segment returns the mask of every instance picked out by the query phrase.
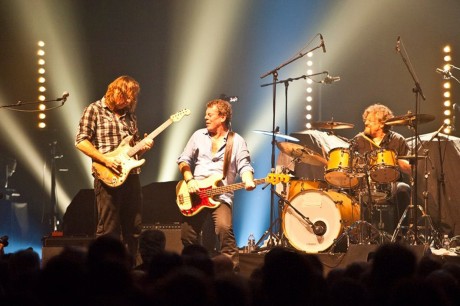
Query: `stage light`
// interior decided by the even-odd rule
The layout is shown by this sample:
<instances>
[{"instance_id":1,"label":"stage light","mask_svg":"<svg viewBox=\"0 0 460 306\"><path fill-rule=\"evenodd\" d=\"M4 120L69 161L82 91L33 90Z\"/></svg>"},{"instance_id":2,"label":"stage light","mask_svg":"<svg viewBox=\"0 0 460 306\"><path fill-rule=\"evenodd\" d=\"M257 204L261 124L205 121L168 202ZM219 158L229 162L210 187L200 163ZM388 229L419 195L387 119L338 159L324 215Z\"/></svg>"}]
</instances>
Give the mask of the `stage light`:
<instances>
[{"instance_id":1,"label":"stage light","mask_svg":"<svg viewBox=\"0 0 460 306\"><path fill-rule=\"evenodd\" d=\"M39 113L38 118L42 120L46 118L46 114L44 113Z\"/></svg>"},{"instance_id":2,"label":"stage light","mask_svg":"<svg viewBox=\"0 0 460 306\"><path fill-rule=\"evenodd\" d=\"M454 117L453 117L456 110L452 110L451 104L452 96L450 91L451 87L451 84L449 80L441 82L443 90L442 94L445 99L443 99L443 104L444 108L443 112L444 118L444 122L448 121L451 122ZM453 51L449 45L445 45L442 49L443 53L444 53L443 58L444 63L443 64L443 71L449 71L453 68L449 62L452 60L451 52ZM444 129L444 133L450 134L454 128L450 125ZM450 79L450 77L447 73L444 77L444 79Z\"/></svg>"}]
</instances>

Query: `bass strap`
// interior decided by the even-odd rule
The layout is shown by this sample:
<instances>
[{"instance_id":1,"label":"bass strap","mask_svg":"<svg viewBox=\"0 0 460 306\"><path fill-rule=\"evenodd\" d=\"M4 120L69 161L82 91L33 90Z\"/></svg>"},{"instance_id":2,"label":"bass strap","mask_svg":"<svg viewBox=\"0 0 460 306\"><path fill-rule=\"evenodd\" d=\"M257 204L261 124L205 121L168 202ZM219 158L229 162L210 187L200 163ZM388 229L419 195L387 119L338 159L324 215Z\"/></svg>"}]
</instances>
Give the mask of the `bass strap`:
<instances>
[{"instance_id":1,"label":"bass strap","mask_svg":"<svg viewBox=\"0 0 460 306\"><path fill-rule=\"evenodd\" d=\"M230 162L232 153L233 141L234 132L230 130L227 136L226 146L224 156L223 174L223 178L221 179L225 179L228 171L228 169Z\"/></svg>"}]
</instances>

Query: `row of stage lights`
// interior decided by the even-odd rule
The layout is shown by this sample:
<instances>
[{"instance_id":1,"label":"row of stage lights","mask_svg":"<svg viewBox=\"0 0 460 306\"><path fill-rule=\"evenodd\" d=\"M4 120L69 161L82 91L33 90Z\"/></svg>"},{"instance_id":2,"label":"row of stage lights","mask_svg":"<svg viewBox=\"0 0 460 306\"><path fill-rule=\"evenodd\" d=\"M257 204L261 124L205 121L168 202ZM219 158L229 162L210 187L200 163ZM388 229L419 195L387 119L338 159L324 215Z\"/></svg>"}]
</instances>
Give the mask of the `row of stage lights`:
<instances>
[{"instance_id":1,"label":"row of stage lights","mask_svg":"<svg viewBox=\"0 0 460 306\"><path fill-rule=\"evenodd\" d=\"M312 127L312 120L313 118L312 113L313 109L312 105L313 101L313 95L312 97L313 91L312 85L313 81L309 78L306 78L306 106L305 104L306 116L305 114L306 123L305 128L307 129L311 129ZM312 71L313 65L314 63L312 59L313 55L313 52L309 52L308 54L307 52L307 63L306 61L307 69L306 74L308 75L312 75L313 73L313 69Z\"/></svg>"},{"instance_id":2,"label":"row of stage lights","mask_svg":"<svg viewBox=\"0 0 460 306\"><path fill-rule=\"evenodd\" d=\"M446 126L443 131L446 134L450 134L454 129L454 117L455 109L453 109L451 86L450 78L445 77L442 85L443 89L443 100L444 112L443 110L444 117L444 121L443 121ZM451 69L452 55L452 51L451 46L447 45L443 47L443 71L450 71Z\"/></svg>"},{"instance_id":3,"label":"row of stage lights","mask_svg":"<svg viewBox=\"0 0 460 306\"><path fill-rule=\"evenodd\" d=\"M45 115L46 107L45 103L46 99L46 85L45 87L46 81L46 74L45 63L46 65L45 56L45 43L42 41L38 41L37 45L38 45L37 55L38 59L37 64L38 62L38 80L37 78L38 86L38 100L42 102L38 104L38 128L42 129L46 128L46 113Z\"/></svg>"}]
</instances>

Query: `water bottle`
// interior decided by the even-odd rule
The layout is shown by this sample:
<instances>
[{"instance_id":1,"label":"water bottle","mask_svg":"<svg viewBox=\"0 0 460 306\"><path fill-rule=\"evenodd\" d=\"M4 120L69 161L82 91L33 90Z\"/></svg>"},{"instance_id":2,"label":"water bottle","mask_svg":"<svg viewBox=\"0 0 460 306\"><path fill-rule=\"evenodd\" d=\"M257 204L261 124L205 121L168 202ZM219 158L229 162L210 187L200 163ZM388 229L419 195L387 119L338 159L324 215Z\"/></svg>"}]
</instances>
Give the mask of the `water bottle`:
<instances>
[{"instance_id":1,"label":"water bottle","mask_svg":"<svg viewBox=\"0 0 460 306\"><path fill-rule=\"evenodd\" d=\"M442 248L446 249L447 250L451 249L450 248L450 240L447 234L444 234L442 240Z\"/></svg>"},{"instance_id":2,"label":"water bottle","mask_svg":"<svg viewBox=\"0 0 460 306\"><path fill-rule=\"evenodd\" d=\"M248 238L247 248L247 252L249 253L252 253L255 249L255 238L253 234L251 233Z\"/></svg>"}]
</instances>

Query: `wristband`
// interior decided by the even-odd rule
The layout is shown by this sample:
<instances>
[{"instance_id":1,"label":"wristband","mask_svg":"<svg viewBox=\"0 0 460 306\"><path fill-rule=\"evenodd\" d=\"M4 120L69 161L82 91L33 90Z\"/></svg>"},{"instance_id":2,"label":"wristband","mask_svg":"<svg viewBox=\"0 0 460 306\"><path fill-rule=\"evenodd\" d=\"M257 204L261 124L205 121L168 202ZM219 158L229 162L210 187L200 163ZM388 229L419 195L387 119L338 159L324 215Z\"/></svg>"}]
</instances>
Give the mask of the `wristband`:
<instances>
[{"instance_id":1,"label":"wristband","mask_svg":"<svg viewBox=\"0 0 460 306\"><path fill-rule=\"evenodd\" d=\"M191 178L187 180L185 180L185 181L187 185L190 181L194 179L194 177Z\"/></svg>"}]
</instances>

